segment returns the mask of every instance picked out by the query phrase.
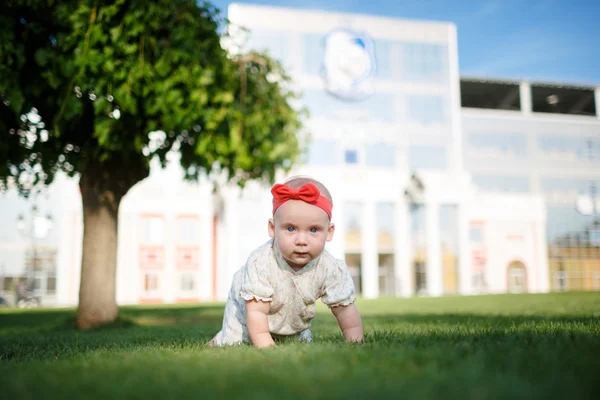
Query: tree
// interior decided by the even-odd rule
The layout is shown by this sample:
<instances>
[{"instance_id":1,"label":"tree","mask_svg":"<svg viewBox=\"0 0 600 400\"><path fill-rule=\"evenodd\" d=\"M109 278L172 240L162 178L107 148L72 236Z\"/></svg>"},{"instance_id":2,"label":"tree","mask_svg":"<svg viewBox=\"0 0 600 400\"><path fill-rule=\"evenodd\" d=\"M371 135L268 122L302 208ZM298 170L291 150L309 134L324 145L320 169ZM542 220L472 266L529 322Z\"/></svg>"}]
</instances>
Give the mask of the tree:
<instances>
[{"instance_id":1,"label":"tree","mask_svg":"<svg viewBox=\"0 0 600 400\"><path fill-rule=\"evenodd\" d=\"M178 150L186 179L194 180L215 170L222 171L230 181L243 185L249 179L273 179L277 167L289 168L299 153L296 134L301 125L301 113L290 105L295 95L287 89L289 80L279 64L265 55L253 54L233 57L221 48L218 30L223 23L216 9L207 3L199 5L193 0L126 1L51 1L21 0L6 1L0 16L0 155L0 185L4 189L15 185L24 196L34 188L51 183L58 170L79 178L84 216L83 255L77 321L79 327L84 329L115 320L118 313L115 296L115 282L117 239L117 218L120 201L131 187L148 176L150 158L157 156L164 167L169 150ZM149 132L164 131L165 141L157 148L149 148Z\"/></svg>"}]
</instances>

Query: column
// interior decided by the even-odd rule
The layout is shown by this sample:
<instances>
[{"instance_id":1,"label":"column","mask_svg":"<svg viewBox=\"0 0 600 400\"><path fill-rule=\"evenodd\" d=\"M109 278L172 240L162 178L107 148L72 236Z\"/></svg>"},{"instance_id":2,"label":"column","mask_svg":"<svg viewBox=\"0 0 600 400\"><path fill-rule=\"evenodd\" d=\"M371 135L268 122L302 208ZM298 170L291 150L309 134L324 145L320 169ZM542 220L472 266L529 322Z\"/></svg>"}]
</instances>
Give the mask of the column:
<instances>
[{"instance_id":1,"label":"column","mask_svg":"<svg viewBox=\"0 0 600 400\"><path fill-rule=\"evenodd\" d=\"M427 274L426 280L427 284L427 291L430 296L439 296L443 294L442 266L441 259L441 253L439 217L439 204L432 202L427 202L425 214L426 218L427 256L427 264L426 268Z\"/></svg>"},{"instance_id":2,"label":"column","mask_svg":"<svg viewBox=\"0 0 600 400\"><path fill-rule=\"evenodd\" d=\"M363 204L362 210L361 233L362 257L362 293L365 298L377 298L379 295L379 271L378 264L377 241L376 222L375 203L369 200Z\"/></svg>"},{"instance_id":3,"label":"column","mask_svg":"<svg viewBox=\"0 0 600 400\"><path fill-rule=\"evenodd\" d=\"M179 276L176 266L176 223L175 214L172 212L164 212L164 229L163 238L165 253L164 269L161 273L159 284L159 290L162 294L163 301L167 304L175 303L177 298L180 283Z\"/></svg>"},{"instance_id":4,"label":"column","mask_svg":"<svg viewBox=\"0 0 600 400\"><path fill-rule=\"evenodd\" d=\"M519 87L520 97L521 112L522 112L526 115L530 115L532 112L532 103L531 88L529 82L521 82Z\"/></svg>"},{"instance_id":5,"label":"column","mask_svg":"<svg viewBox=\"0 0 600 400\"><path fill-rule=\"evenodd\" d=\"M535 221L533 225L534 243L535 258L537 261L536 265L537 271L538 285L534 292L545 293L550 291L550 282L549 265L547 251L547 244L545 228L545 218L540 218Z\"/></svg>"},{"instance_id":6,"label":"column","mask_svg":"<svg viewBox=\"0 0 600 400\"><path fill-rule=\"evenodd\" d=\"M472 281L471 261L469 235L469 219L466 210L467 205L464 203L458 204L458 226L459 242L458 240L459 248L459 266L458 270L459 288L459 294L464 295L472 294L472 288L471 279Z\"/></svg>"},{"instance_id":7,"label":"column","mask_svg":"<svg viewBox=\"0 0 600 400\"><path fill-rule=\"evenodd\" d=\"M394 243L394 265L395 287L396 296L409 297L413 295L414 291L414 281L411 266L410 233L410 220L409 205L404 201L398 201L395 205L395 219L394 224L395 228Z\"/></svg>"}]
</instances>

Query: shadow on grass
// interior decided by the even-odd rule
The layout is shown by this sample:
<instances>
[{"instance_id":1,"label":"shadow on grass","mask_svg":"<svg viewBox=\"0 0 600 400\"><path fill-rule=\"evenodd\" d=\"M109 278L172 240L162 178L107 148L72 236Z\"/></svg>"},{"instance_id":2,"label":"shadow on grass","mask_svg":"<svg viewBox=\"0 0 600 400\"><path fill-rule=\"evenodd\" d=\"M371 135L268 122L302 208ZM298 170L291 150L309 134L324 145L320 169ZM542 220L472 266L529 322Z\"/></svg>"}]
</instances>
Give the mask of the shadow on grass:
<instances>
[{"instance_id":1,"label":"shadow on grass","mask_svg":"<svg viewBox=\"0 0 600 400\"><path fill-rule=\"evenodd\" d=\"M81 356L95 351L114 352L126 352L153 349L177 349L200 350L221 327L222 306L203 306L178 309L123 309L119 320L114 324L83 332L74 329L74 312L26 313L20 316L16 314L7 319L3 316L0 331L0 362L21 362L35 360L60 359ZM408 349L419 347L434 347L446 351L454 351L458 348L467 351L490 347L501 348L509 352L511 348L525 348L535 343L550 346L588 345L592 352L600 353L600 319L591 317L458 314L414 314L367 316L363 318L366 335L365 345L404 347ZM330 344L343 345L343 340L334 318L330 315L319 314L313 325L313 335L316 344ZM28 324L33 324L32 320L49 322L53 318L54 324L41 325L39 329L21 332L12 332L7 322L19 325L25 323L24 318L29 320ZM155 324L147 323L154 320L159 322Z\"/></svg>"},{"instance_id":2,"label":"shadow on grass","mask_svg":"<svg viewBox=\"0 0 600 400\"><path fill-rule=\"evenodd\" d=\"M119 316L116 322L95 329L109 329L113 327L130 327L138 325L172 325L186 323L201 323L222 319L223 305L201 305L185 307L155 307L151 308L135 307L120 307ZM0 314L0 336L5 330L17 330L21 328L32 328L37 331L47 329L63 330L68 329L77 329L75 323L76 313L75 309L31 309L27 310L14 310Z\"/></svg>"}]
</instances>

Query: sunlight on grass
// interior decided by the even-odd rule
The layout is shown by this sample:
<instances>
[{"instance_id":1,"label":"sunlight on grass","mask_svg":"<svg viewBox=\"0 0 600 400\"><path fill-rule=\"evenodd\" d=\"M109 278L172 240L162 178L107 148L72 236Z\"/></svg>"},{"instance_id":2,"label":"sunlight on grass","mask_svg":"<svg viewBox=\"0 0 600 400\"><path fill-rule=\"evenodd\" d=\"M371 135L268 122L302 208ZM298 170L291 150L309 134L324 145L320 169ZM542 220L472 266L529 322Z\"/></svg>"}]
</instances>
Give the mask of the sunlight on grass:
<instances>
[{"instance_id":1,"label":"sunlight on grass","mask_svg":"<svg viewBox=\"0 0 600 400\"><path fill-rule=\"evenodd\" d=\"M541 398L600 398L597 373L600 369L600 295L596 293L564 293L539 295L510 295L432 298L358 300L367 335L363 344L351 345L344 343L335 319L324 305L320 304L313 328L313 344L285 343L271 349L259 350L247 345L224 348L211 348L203 346L220 328L224 304L141 307L123 307L117 324L81 333L72 328L74 309L11 311L0 311L0 385L7 398L52 398L85 397L102 399L118 397L137 398L221 398L225 397L294 399L321 398L437 398L452 399Z\"/></svg>"}]
</instances>

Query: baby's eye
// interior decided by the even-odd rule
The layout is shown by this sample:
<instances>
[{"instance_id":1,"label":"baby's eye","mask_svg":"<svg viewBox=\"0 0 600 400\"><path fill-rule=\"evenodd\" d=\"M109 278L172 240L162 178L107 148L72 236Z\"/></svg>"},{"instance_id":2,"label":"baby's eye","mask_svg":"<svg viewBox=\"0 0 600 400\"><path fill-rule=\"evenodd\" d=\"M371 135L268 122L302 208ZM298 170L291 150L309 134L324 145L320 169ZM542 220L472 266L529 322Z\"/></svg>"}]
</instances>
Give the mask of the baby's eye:
<instances>
[{"instance_id":1,"label":"baby's eye","mask_svg":"<svg viewBox=\"0 0 600 400\"><path fill-rule=\"evenodd\" d=\"M291 226L289 226L285 229L289 232L294 232L295 230L295 228Z\"/></svg>"},{"instance_id":2,"label":"baby's eye","mask_svg":"<svg viewBox=\"0 0 600 400\"><path fill-rule=\"evenodd\" d=\"M316 233L318 232L318 228L311 228L310 231L312 233Z\"/></svg>"}]
</instances>

